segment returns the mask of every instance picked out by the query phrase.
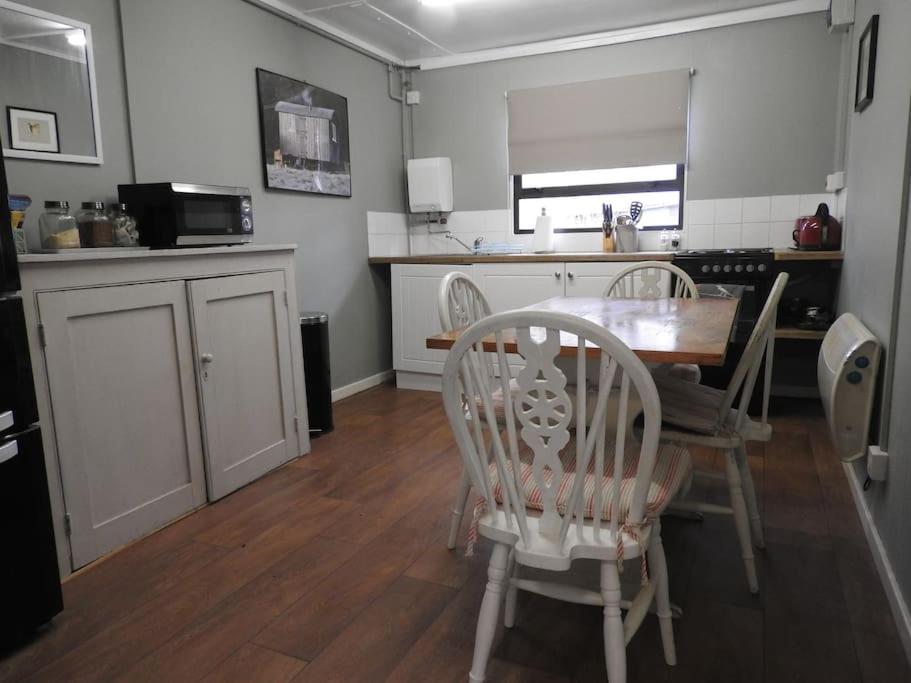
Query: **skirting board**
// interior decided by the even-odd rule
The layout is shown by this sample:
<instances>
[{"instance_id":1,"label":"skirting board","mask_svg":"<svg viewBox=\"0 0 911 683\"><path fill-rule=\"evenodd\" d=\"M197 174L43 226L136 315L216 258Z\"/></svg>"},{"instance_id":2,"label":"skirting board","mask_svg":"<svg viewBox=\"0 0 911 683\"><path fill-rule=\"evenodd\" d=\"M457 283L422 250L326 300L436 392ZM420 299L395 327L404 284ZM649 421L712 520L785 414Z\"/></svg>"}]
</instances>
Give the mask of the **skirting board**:
<instances>
[{"instance_id":1,"label":"skirting board","mask_svg":"<svg viewBox=\"0 0 911 683\"><path fill-rule=\"evenodd\" d=\"M899 586L881 538L877 530L870 510L863 495L862 487L856 476L853 466L849 463L845 463L844 468L857 509L882 582L891 608L907 659L911 664L911 612Z\"/></svg>"},{"instance_id":2,"label":"skirting board","mask_svg":"<svg viewBox=\"0 0 911 683\"><path fill-rule=\"evenodd\" d=\"M442 388L441 384L442 380L441 375L407 371L396 371L396 386L401 389L426 391L441 392Z\"/></svg>"},{"instance_id":3,"label":"skirting board","mask_svg":"<svg viewBox=\"0 0 911 683\"><path fill-rule=\"evenodd\" d=\"M394 375L394 371L390 369L365 378L353 383L332 390L331 395L331 399L333 403L389 381Z\"/></svg>"}]
</instances>

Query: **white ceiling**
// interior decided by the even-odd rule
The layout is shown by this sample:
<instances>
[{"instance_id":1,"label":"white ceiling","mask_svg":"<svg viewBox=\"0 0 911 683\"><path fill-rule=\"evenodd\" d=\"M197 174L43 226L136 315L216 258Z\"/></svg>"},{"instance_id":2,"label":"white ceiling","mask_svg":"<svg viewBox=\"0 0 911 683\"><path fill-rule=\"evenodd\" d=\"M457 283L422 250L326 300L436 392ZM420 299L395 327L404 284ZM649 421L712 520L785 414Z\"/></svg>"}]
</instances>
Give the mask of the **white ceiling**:
<instances>
[{"instance_id":1,"label":"white ceiling","mask_svg":"<svg viewBox=\"0 0 911 683\"><path fill-rule=\"evenodd\" d=\"M415 64L424 60L556 39L561 39L676 20L687 19L781 3L781 0L454 0L450 6L431 6L418 0L284 0L279 2L260 0L257 4L283 7L304 20L335 33L344 35L404 62Z\"/></svg>"}]
</instances>

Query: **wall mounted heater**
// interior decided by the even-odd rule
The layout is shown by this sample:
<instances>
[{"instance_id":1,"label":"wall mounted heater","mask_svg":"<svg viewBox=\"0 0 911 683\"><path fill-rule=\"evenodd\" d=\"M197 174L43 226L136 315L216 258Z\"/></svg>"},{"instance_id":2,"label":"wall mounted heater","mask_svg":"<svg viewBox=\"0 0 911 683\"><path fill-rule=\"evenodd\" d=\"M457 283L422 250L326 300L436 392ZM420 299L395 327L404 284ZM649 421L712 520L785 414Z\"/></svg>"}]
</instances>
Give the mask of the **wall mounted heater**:
<instances>
[{"instance_id":1,"label":"wall mounted heater","mask_svg":"<svg viewBox=\"0 0 911 683\"><path fill-rule=\"evenodd\" d=\"M869 427L881 350L880 342L855 315L847 313L839 317L828 331L822 343L818 359L817 370L820 393L836 451L841 459L846 462L855 460L866 455Z\"/></svg>"}]
</instances>

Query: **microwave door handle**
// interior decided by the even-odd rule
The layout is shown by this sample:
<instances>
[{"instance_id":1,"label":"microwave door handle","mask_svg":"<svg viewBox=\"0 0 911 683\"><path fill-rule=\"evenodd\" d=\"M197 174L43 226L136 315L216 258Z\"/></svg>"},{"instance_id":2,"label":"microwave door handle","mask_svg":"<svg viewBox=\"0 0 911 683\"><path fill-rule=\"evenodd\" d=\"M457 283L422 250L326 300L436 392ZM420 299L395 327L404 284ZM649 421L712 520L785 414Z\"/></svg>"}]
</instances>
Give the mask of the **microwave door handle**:
<instances>
[{"instance_id":1,"label":"microwave door handle","mask_svg":"<svg viewBox=\"0 0 911 683\"><path fill-rule=\"evenodd\" d=\"M0 464L8 461L18 455L18 441L13 440L0 446Z\"/></svg>"}]
</instances>

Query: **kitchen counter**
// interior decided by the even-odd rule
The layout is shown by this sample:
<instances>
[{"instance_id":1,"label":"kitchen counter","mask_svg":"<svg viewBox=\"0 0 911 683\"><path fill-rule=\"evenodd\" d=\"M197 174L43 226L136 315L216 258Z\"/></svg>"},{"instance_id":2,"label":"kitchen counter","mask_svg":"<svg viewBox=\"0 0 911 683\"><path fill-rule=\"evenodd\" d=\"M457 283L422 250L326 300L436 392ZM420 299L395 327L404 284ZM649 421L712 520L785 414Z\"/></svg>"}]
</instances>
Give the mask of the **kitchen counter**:
<instances>
[{"instance_id":1,"label":"kitchen counter","mask_svg":"<svg viewBox=\"0 0 911 683\"><path fill-rule=\"evenodd\" d=\"M159 259L190 258L203 256L226 255L231 256L245 254L296 250L296 245L286 244L268 244L256 245L245 245L171 249L135 249L127 248L95 249L91 248L64 250L56 253L34 253L20 254L18 258L19 264L39 264L43 263L56 264L71 262L102 261L115 261L125 259Z\"/></svg>"},{"instance_id":2,"label":"kitchen counter","mask_svg":"<svg viewBox=\"0 0 911 683\"><path fill-rule=\"evenodd\" d=\"M421 264L466 265L480 263L529 263L552 262L636 262L649 260L662 261L672 261L673 252L648 251L646 252L614 253L594 252L567 252L484 255L460 254L431 254L408 256L372 257L367 260L371 264ZM775 261L839 261L843 259L843 251L800 251L789 249L776 249L774 253Z\"/></svg>"}]
</instances>

